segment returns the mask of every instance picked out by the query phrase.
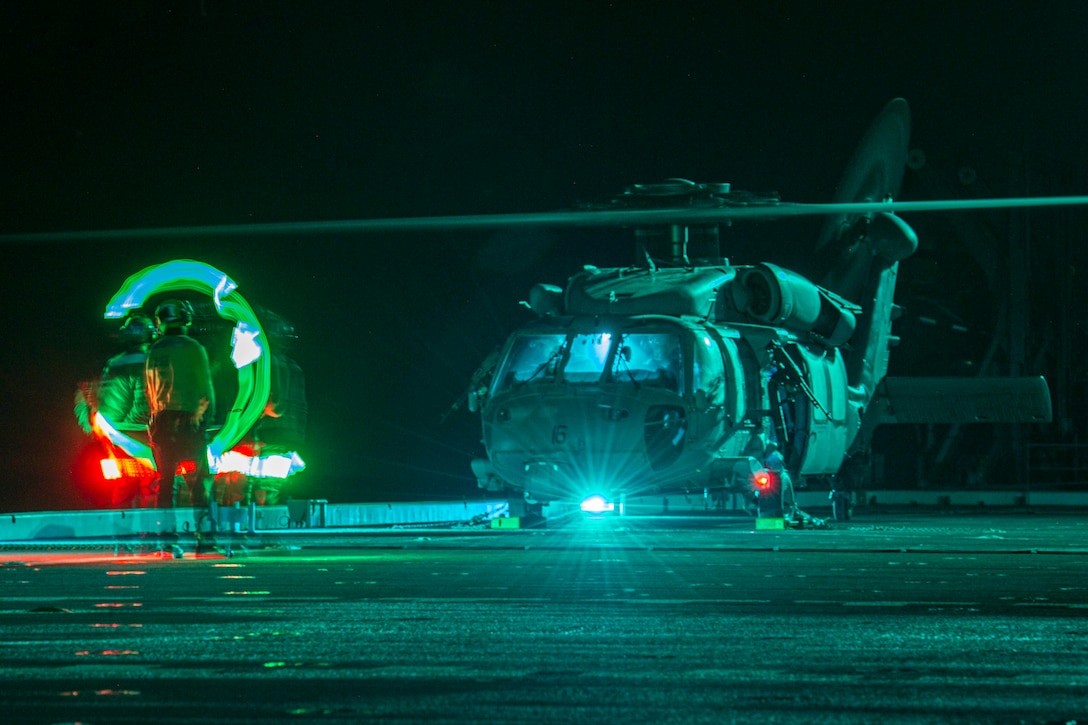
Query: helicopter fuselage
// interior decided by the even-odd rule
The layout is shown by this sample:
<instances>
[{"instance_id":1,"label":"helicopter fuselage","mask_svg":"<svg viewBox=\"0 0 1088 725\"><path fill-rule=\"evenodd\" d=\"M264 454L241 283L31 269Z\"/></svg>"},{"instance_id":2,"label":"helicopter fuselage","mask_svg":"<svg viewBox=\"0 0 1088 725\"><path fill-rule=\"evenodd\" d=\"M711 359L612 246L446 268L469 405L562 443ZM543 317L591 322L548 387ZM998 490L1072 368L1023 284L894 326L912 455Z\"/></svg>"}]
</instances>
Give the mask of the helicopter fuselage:
<instances>
[{"instance_id":1,"label":"helicopter fuselage","mask_svg":"<svg viewBox=\"0 0 1088 725\"><path fill-rule=\"evenodd\" d=\"M838 349L785 326L741 322L749 312L738 310L728 292L738 279L750 281L751 269L726 265L669 269L589 269L572 278L566 289L535 288L531 306L543 316L513 334L506 342L488 388L477 398L488 461L475 464L481 487L521 489L529 501L580 500L595 494L610 500L673 488L745 488L762 465L766 445L775 441L793 472L813 475L837 472L858 427L856 410L852 410L845 363ZM742 304L750 307L767 302L758 295L739 296Z\"/></svg>"}]
</instances>

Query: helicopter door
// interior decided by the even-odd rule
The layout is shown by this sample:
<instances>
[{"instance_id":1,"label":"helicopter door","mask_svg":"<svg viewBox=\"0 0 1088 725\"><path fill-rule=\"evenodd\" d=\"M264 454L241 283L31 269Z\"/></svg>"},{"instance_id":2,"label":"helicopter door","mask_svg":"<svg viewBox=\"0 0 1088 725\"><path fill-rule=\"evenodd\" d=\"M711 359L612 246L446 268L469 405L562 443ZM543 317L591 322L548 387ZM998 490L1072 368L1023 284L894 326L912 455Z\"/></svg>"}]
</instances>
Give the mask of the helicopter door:
<instances>
[{"instance_id":1,"label":"helicopter door","mask_svg":"<svg viewBox=\"0 0 1088 725\"><path fill-rule=\"evenodd\" d=\"M774 411L775 432L788 469L803 475L815 475L836 472L845 452L847 431L845 423L847 403L847 386L845 365L839 349L817 354L792 343L782 350L789 357L768 382L768 391Z\"/></svg>"},{"instance_id":2,"label":"helicopter door","mask_svg":"<svg viewBox=\"0 0 1088 725\"><path fill-rule=\"evenodd\" d=\"M805 353L811 390L820 407L813 405L811 410L812 420L799 473L813 475L835 473L839 468L847 447L847 428L846 423L847 401L847 379L845 366L840 350L836 349L820 355Z\"/></svg>"},{"instance_id":3,"label":"helicopter door","mask_svg":"<svg viewBox=\"0 0 1088 725\"><path fill-rule=\"evenodd\" d=\"M717 448L734 422L742 419L744 412L743 389L738 389L743 383L743 371L739 369L740 365L735 343L729 339L716 338L706 334L694 336L694 349L692 375L692 388L694 392L695 435L713 448Z\"/></svg>"},{"instance_id":4,"label":"helicopter door","mask_svg":"<svg viewBox=\"0 0 1088 725\"><path fill-rule=\"evenodd\" d=\"M791 471L798 471L803 459L808 440L807 433L809 426L811 404L806 400L798 385L780 368L770 376L767 387L774 426L775 439L784 458L785 467Z\"/></svg>"},{"instance_id":5,"label":"helicopter door","mask_svg":"<svg viewBox=\"0 0 1088 725\"><path fill-rule=\"evenodd\" d=\"M684 405L686 384L685 367L686 357L681 346L681 336L673 332L631 333L624 335L620 348L615 356L611 376L615 382L629 381L645 391L645 396L651 403L647 409L644 421L644 446L650 466L655 471L664 469L676 462L682 454L687 440L690 422Z\"/></svg>"}]
</instances>

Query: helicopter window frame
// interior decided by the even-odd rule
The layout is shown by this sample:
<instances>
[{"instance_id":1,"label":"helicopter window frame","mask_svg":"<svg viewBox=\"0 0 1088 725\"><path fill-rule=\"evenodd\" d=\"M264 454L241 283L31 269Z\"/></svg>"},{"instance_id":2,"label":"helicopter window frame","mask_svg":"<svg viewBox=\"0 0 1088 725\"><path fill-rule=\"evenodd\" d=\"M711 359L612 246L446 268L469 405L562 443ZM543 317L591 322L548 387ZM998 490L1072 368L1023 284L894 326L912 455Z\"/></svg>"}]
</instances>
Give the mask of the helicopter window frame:
<instances>
[{"instance_id":1,"label":"helicopter window frame","mask_svg":"<svg viewBox=\"0 0 1088 725\"><path fill-rule=\"evenodd\" d=\"M708 333L694 335L692 363L692 390L703 390L707 395L708 404L712 407L725 407L729 396L729 381L722 352L716 340Z\"/></svg>"},{"instance_id":2,"label":"helicopter window frame","mask_svg":"<svg viewBox=\"0 0 1088 725\"><path fill-rule=\"evenodd\" d=\"M569 333L535 330L522 332L513 336L504 354L494 379L492 396L531 382L554 382L561 364L568 354ZM538 349L532 350L535 345Z\"/></svg>"},{"instance_id":3,"label":"helicopter window frame","mask_svg":"<svg viewBox=\"0 0 1088 725\"><path fill-rule=\"evenodd\" d=\"M729 423L734 424L744 419L748 405L744 366L740 347L735 340L717 328L709 328L696 333L693 337L694 352L692 377L694 390L705 390L710 408L722 408ZM694 366L700 363L700 358L713 360L707 369L696 370ZM711 366L718 369L708 375L707 371ZM716 375L718 383L713 383Z\"/></svg>"},{"instance_id":4,"label":"helicopter window frame","mask_svg":"<svg viewBox=\"0 0 1088 725\"><path fill-rule=\"evenodd\" d=\"M497 395L529 383L562 383L575 385L628 384L666 390L684 398L691 378L691 336L684 329L659 327L648 329L585 332L532 330L520 332L514 335L508 345L493 380L491 395Z\"/></svg>"},{"instance_id":5,"label":"helicopter window frame","mask_svg":"<svg viewBox=\"0 0 1088 725\"><path fill-rule=\"evenodd\" d=\"M559 378L562 382L578 384L595 384L603 381L615 358L617 340L622 340L623 336L616 336L609 332L595 332L591 333L571 333L567 340L567 349L559 371Z\"/></svg>"},{"instance_id":6,"label":"helicopter window frame","mask_svg":"<svg viewBox=\"0 0 1088 725\"><path fill-rule=\"evenodd\" d=\"M653 388L660 388L684 397L690 377L688 361L691 357L687 336L684 329L663 328L623 332L618 336L608 368L608 381L618 383L631 382ZM662 338L670 338L667 343Z\"/></svg>"}]
</instances>

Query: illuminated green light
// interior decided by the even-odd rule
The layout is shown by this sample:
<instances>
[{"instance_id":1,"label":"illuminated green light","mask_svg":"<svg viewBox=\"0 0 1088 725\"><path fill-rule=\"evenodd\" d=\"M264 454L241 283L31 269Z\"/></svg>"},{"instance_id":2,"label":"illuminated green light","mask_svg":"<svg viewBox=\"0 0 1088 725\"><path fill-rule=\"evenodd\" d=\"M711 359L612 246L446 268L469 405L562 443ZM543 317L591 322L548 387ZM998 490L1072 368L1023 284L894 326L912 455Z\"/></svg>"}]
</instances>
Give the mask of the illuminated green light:
<instances>
[{"instance_id":1,"label":"illuminated green light","mask_svg":"<svg viewBox=\"0 0 1088 725\"><path fill-rule=\"evenodd\" d=\"M232 334L232 360L236 368L242 368L258 359L262 353L262 343L257 339L260 334L260 329L253 329L244 321L239 321Z\"/></svg>"},{"instance_id":2,"label":"illuminated green light","mask_svg":"<svg viewBox=\"0 0 1088 725\"><path fill-rule=\"evenodd\" d=\"M783 518L759 518L755 520L755 530L785 530L785 522Z\"/></svg>"},{"instance_id":3,"label":"illuminated green light","mask_svg":"<svg viewBox=\"0 0 1088 725\"><path fill-rule=\"evenodd\" d=\"M221 298L231 293L237 286L235 282L225 275L223 275L216 287L213 297L217 307L219 306Z\"/></svg>"},{"instance_id":4,"label":"illuminated green light","mask_svg":"<svg viewBox=\"0 0 1088 725\"><path fill-rule=\"evenodd\" d=\"M193 260L174 260L146 268L129 277L106 306L105 318L121 318L131 310L140 308L152 295L179 290L195 291L211 297L220 317L236 324L235 339L244 338L251 343L247 351L239 352L237 345L231 355L238 369L238 394L220 430L208 446L210 459L218 458L237 444L256 423L267 405L270 392L270 366L267 341L263 350L257 341L264 333L249 303L237 291L237 284L224 273L205 263ZM133 445L143 445L133 440ZM120 445L127 453L128 447ZM240 365L239 359L247 361Z\"/></svg>"},{"instance_id":5,"label":"illuminated green light","mask_svg":"<svg viewBox=\"0 0 1088 725\"><path fill-rule=\"evenodd\" d=\"M202 292L212 297L218 310L220 300L236 288L237 284L223 273L207 264L193 260L175 260L148 267L129 277L106 307L105 318L122 318L130 310L140 308L148 298L155 294L179 290L192 290Z\"/></svg>"}]
</instances>

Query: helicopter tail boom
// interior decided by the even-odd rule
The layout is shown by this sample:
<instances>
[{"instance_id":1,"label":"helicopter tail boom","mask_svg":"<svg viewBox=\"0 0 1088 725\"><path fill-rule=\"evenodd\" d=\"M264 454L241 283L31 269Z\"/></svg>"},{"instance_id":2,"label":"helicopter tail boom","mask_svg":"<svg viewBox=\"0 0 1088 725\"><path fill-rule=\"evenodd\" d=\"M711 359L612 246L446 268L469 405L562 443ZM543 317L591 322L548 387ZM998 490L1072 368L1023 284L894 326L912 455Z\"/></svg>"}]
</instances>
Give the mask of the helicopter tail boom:
<instances>
[{"instance_id":1,"label":"helicopter tail boom","mask_svg":"<svg viewBox=\"0 0 1088 725\"><path fill-rule=\"evenodd\" d=\"M1028 423L1049 422L1052 417L1051 398L1046 380L1041 377L1005 378L887 377L880 383L870 411L879 423Z\"/></svg>"}]
</instances>

